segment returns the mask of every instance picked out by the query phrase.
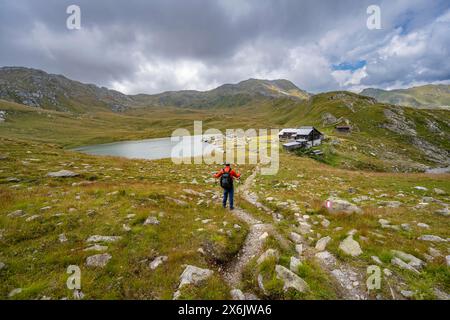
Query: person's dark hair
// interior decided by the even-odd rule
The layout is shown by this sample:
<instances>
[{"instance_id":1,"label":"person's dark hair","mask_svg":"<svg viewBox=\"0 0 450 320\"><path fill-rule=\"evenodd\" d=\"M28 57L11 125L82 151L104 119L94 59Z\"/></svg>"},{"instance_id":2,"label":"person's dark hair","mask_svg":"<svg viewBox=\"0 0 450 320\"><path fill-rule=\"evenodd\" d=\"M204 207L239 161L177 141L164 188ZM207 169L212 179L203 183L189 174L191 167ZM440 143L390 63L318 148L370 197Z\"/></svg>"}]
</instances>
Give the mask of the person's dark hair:
<instances>
[{"instance_id":1,"label":"person's dark hair","mask_svg":"<svg viewBox=\"0 0 450 320\"><path fill-rule=\"evenodd\" d=\"M230 163L225 163L225 166L230 166Z\"/></svg>"}]
</instances>

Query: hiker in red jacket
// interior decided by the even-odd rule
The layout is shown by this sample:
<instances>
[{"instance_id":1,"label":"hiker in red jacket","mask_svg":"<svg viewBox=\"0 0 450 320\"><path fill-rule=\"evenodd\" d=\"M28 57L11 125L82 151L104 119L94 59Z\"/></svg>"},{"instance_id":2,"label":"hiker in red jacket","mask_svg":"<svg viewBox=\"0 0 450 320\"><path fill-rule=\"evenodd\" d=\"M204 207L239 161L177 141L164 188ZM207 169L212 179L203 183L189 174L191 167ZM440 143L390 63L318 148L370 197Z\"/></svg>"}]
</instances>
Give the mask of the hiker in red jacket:
<instances>
[{"instance_id":1,"label":"hiker in red jacket","mask_svg":"<svg viewBox=\"0 0 450 320\"><path fill-rule=\"evenodd\" d=\"M224 168L222 168L219 172L214 175L215 178L220 178L220 184L223 189L224 189L223 198L223 207L226 208L227 199L229 195L229 198L230 210L234 210L234 192L233 181L235 178L240 179L240 173L236 173L231 167L229 163L226 163Z\"/></svg>"}]
</instances>

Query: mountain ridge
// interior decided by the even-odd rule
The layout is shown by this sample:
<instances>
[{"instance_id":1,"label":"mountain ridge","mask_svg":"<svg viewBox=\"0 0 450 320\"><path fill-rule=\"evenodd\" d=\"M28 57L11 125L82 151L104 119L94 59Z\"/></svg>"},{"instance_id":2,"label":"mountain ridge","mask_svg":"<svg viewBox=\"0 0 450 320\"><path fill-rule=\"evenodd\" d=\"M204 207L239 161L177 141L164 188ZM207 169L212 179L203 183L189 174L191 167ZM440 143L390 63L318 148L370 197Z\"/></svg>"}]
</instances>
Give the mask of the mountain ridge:
<instances>
[{"instance_id":1,"label":"mountain ridge","mask_svg":"<svg viewBox=\"0 0 450 320\"><path fill-rule=\"evenodd\" d=\"M198 108L243 105L255 98L286 98L303 100L308 99L311 95L305 91L300 89L288 80L282 79L273 80L257 79L248 79L235 84L224 84L211 90L203 91L191 90L169 91L156 94L145 94L127 95L121 92L92 84L88 84L73 80L61 75L48 73L42 70L23 67L0 67L0 99L14 102L30 106L61 111L69 111L80 112L92 110L99 110L120 112L133 107L158 106L194 107Z\"/></svg>"},{"instance_id":2,"label":"mountain ridge","mask_svg":"<svg viewBox=\"0 0 450 320\"><path fill-rule=\"evenodd\" d=\"M376 99L380 102L413 107L420 108L441 108L450 106L450 85L438 84L429 84L421 86L415 86L410 88L402 89L386 90L374 88L366 88L359 93L363 95L372 97Z\"/></svg>"}]
</instances>

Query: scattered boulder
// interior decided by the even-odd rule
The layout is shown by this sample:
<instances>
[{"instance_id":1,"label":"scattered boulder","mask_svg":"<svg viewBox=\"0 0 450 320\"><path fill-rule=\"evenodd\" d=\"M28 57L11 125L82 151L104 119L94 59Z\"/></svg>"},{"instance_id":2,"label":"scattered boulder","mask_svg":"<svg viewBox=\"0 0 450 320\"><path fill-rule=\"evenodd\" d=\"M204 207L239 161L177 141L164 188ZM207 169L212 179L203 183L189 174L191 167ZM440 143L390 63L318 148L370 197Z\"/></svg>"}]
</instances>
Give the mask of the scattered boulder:
<instances>
[{"instance_id":1,"label":"scattered boulder","mask_svg":"<svg viewBox=\"0 0 450 320\"><path fill-rule=\"evenodd\" d=\"M379 265L382 265L382 261L378 258L380 257L375 256L371 256L371 259L376 263Z\"/></svg>"},{"instance_id":2,"label":"scattered boulder","mask_svg":"<svg viewBox=\"0 0 450 320\"><path fill-rule=\"evenodd\" d=\"M257 279L258 286L261 291L262 291L264 295L267 295L267 292L264 285L264 280L262 274L258 274Z\"/></svg>"},{"instance_id":3,"label":"scattered boulder","mask_svg":"<svg viewBox=\"0 0 450 320\"><path fill-rule=\"evenodd\" d=\"M423 235L418 238L418 240L426 241L437 242L447 242L447 240L435 235Z\"/></svg>"},{"instance_id":4,"label":"scattered boulder","mask_svg":"<svg viewBox=\"0 0 450 320\"><path fill-rule=\"evenodd\" d=\"M325 228L328 228L330 224L330 221L326 219L324 219L321 221L321 225Z\"/></svg>"},{"instance_id":5,"label":"scattered boulder","mask_svg":"<svg viewBox=\"0 0 450 320\"><path fill-rule=\"evenodd\" d=\"M68 170L59 170L61 171L53 172L49 172L46 176L58 178L75 177L80 175L79 174Z\"/></svg>"},{"instance_id":6,"label":"scattered boulder","mask_svg":"<svg viewBox=\"0 0 450 320\"><path fill-rule=\"evenodd\" d=\"M397 250L392 250L391 252L397 257L401 259L407 263L411 266L417 269L418 269L422 268L425 264L426 263L413 255Z\"/></svg>"},{"instance_id":7,"label":"scattered boulder","mask_svg":"<svg viewBox=\"0 0 450 320\"><path fill-rule=\"evenodd\" d=\"M240 289L232 289L230 292L230 294L233 300L244 300L246 299L244 294L243 293Z\"/></svg>"},{"instance_id":8,"label":"scattered boulder","mask_svg":"<svg viewBox=\"0 0 450 320\"><path fill-rule=\"evenodd\" d=\"M188 204L187 202L182 200L170 197L167 197L165 198L173 202L178 205L183 206L187 206Z\"/></svg>"},{"instance_id":9,"label":"scattered boulder","mask_svg":"<svg viewBox=\"0 0 450 320\"><path fill-rule=\"evenodd\" d=\"M401 227L404 231L409 231L407 232L411 231L411 227L410 224L406 223L403 223L400 225Z\"/></svg>"},{"instance_id":10,"label":"scattered boulder","mask_svg":"<svg viewBox=\"0 0 450 320\"><path fill-rule=\"evenodd\" d=\"M434 188L433 191L435 194L440 195L444 195L447 193L443 190L438 188Z\"/></svg>"},{"instance_id":11,"label":"scattered boulder","mask_svg":"<svg viewBox=\"0 0 450 320\"><path fill-rule=\"evenodd\" d=\"M144 224L145 225L158 225L160 224L159 220L155 217L153 216L148 217L145 221Z\"/></svg>"},{"instance_id":12,"label":"scattered boulder","mask_svg":"<svg viewBox=\"0 0 450 320\"><path fill-rule=\"evenodd\" d=\"M192 285L197 285L208 278L213 274L212 270L200 268L192 265L187 265L180 277L180 280L179 289L185 285L194 284Z\"/></svg>"},{"instance_id":13,"label":"scattered boulder","mask_svg":"<svg viewBox=\"0 0 450 320\"><path fill-rule=\"evenodd\" d=\"M299 225L298 230L302 235L304 235L308 234L312 232L310 224L304 221L299 221Z\"/></svg>"},{"instance_id":14,"label":"scattered boulder","mask_svg":"<svg viewBox=\"0 0 450 320\"><path fill-rule=\"evenodd\" d=\"M450 255L447 255L446 258L446 262L447 266L449 266L450 268Z\"/></svg>"},{"instance_id":15,"label":"scattered boulder","mask_svg":"<svg viewBox=\"0 0 450 320\"><path fill-rule=\"evenodd\" d=\"M397 208L401 206L402 204L401 202L397 201L382 201L377 203L379 204L379 205L390 208Z\"/></svg>"},{"instance_id":16,"label":"scattered boulder","mask_svg":"<svg viewBox=\"0 0 450 320\"><path fill-rule=\"evenodd\" d=\"M276 265L275 270L277 274L277 278L282 280L284 283L283 290L286 291L290 288L292 288L300 292L304 292L310 289L308 285L304 280L294 273L288 269L283 266L279 265Z\"/></svg>"},{"instance_id":17,"label":"scattered boulder","mask_svg":"<svg viewBox=\"0 0 450 320\"><path fill-rule=\"evenodd\" d=\"M395 265L403 269L411 271L415 273L420 274L420 272L412 266L405 262L399 258L397 257L395 257L391 259L391 264L394 265Z\"/></svg>"},{"instance_id":18,"label":"scattered boulder","mask_svg":"<svg viewBox=\"0 0 450 320\"><path fill-rule=\"evenodd\" d=\"M298 271L298 267L303 264L302 263L301 260L293 256L290 259L290 264L289 269L294 272L296 272Z\"/></svg>"},{"instance_id":19,"label":"scattered boulder","mask_svg":"<svg viewBox=\"0 0 450 320\"><path fill-rule=\"evenodd\" d=\"M16 211L9 213L7 216L12 218L21 217L25 215L25 212L22 210L16 210Z\"/></svg>"},{"instance_id":20,"label":"scattered boulder","mask_svg":"<svg viewBox=\"0 0 450 320\"><path fill-rule=\"evenodd\" d=\"M429 247L428 252L431 256L437 258L435 257L439 257L441 256L441 252L438 250L432 247Z\"/></svg>"},{"instance_id":21,"label":"scattered boulder","mask_svg":"<svg viewBox=\"0 0 450 320\"><path fill-rule=\"evenodd\" d=\"M326 251L322 251L317 253L316 252L315 256L317 259L323 263L328 266L331 266L336 264L336 259L330 252Z\"/></svg>"},{"instance_id":22,"label":"scattered boulder","mask_svg":"<svg viewBox=\"0 0 450 320\"><path fill-rule=\"evenodd\" d=\"M62 242L67 242L68 240L65 234L63 233L59 235L58 238L59 242L64 243Z\"/></svg>"},{"instance_id":23,"label":"scattered boulder","mask_svg":"<svg viewBox=\"0 0 450 320\"><path fill-rule=\"evenodd\" d=\"M345 200L340 199L331 197L333 198L327 198L327 203L329 203L330 204L326 207L329 213L337 213L341 212L349 214L354 213L362 213L361 209L355 205Z\"/></svg>"},{"instance_id":24,"label":"scattered boulder","mask_svg":"<svg viewBox=\"0 0 450 320\"><path fill-rule=\"evenodd\" d=\"M90 236L87 240L87 242L115 242L121 239L121 236L110 236L92 235L94 236Z\"/></svg>"},{"instance_id":25,"label":"scattered boulder","mask_svg":"<svg viewBox=\"0 0 450 320\"><path fill-rule=\"evenodd\" d=\"M268 249L258 258L257 263L258 264L260 264L269 258L270 258L274 257L278 262L279 257L279 253L277 250L273 249Z\"/></svg>"},{"instance_id":26,"label":"scattered boulder","mask_svg":"<svg viewBox=\"0 0 450 320\"><path fill-rule=\"evenodd\" d=\"M106 266L106 265L112 257L110 254L106 253L102 254L99 254L87 257L86 261L86 265L89 267L100 267L102 268Z\"/></svg>"},{"instance_id":27,"label":"scattered boulder","mask_svg":"<svg viewBox=\"0 0 450 320\"><path fill-rule=\"evenodd\" d=\"M428 229L431 227L427 224L423 223L417 223L417 226L423 228Z\"/></svg>"},{"instance_id":28,"label":"scattered boulder","mask_svg":"<svg viewBox=\"0 0 450 320\"><path fill-rule=\"evenodd\" d=\"M440 215L445 216L447 216L445 217L450 216L450 209L448 207L444 207L444 208L436 210L434 213Z\"/></svg>"},{"instance_id":29,"label":"scattered boulder","mask_svg":"<svg viewBox=\"0 0 450 320\"><path fill-rule=\"evenodd\" d=\"M421 186L415 186L414 189L422 191L427 191L429 190L425 187Z\"/></svg>"},{"instance_id":30,"label":"scattered boulder","mask_svg":"<svg viewBox=\"0 0 450 320\"><path fill-rule=\"evenodd\" d=\"M6 265L4 264L6 263L0 262L0 271L5 268Z\"/></svg>"},{"instance_id":31,"label":"scattered boulder","mask_svg":"<svg viewBox=\"0 0 450 320\"><path fill-rule=\"evenodd\" d=\"M400 293L406 298L411 298L413 297L415 293L413 291L407 290L401 290Z\"/></svg>"},{"instance_id":32,"label":"scattered boulder","mask_svg":"<svg viewBox=\"0 0 450 320\"><path fill-rule=\"evenodd\" d=\"M166 256L158 256L149 264L150 269L154 270L159 266L166 261L167 261L168 257Z\"/></svg>"},{"instance_id":33,"label":"scattered boulder","mask_svg":"<svg viewBox=\"0 0 450 320\"><path fill-rule=\"evenodd\" d=\"M356 240L354 240L352 235L350 235L340 243L339 248L345 253L351 256L356 257L354 256L358 256L363 253L359 244Z\"/></svg>"},{"instance_id":34,"label":"scattered boulder","mask_svg":"<svg viewBox=\"0 0 450 320\"><path fill-rule=\"evenodd\" d=\"M330 240L331 242L331 238L329 235L318 240L316 244L315 249L318 251L323 251L327 248L326 247Z\"/></svg>"},{"instance_id":35,"label":"scattered boulder","mask_svg":"<svg viewBox=\"0 0 450 320\"><path fill-rule=\"evenodd\" d=\"M28 222L38 219L42 216L39 215L33 215L27 218L26 219L25 221Z\"/></svg>"},{"instance_id":36,"label":"scattered boulder","mask_svg":"<svg viewBox=\"0 0 450 320\"><path fill-rule=\"evenodd\" d=\"M323 123L325 126L336 123L337 122L337 118L333 115L331 113L325 112L327 113L323 113L321 116Z\"/></svg>"},{"instance_id":37,"label":"scattered boulder","mask_svg":"<svg viewBox=\"0 0 450 320\"><path fill-rule=\"evenodd\" d=\"M289 236L289 237L294 243L299 244L297 243L302 243L303 239L302 236L294 232L291 232Z\"/></svg>"},{"instance_id":38,"label":"scattered boulder","mask_svg":"<svg viewBox=\"0 0 450 320\"><path fill-rule=\"evenodd\" d=\"M16 295L21 293L22 292L22 288L17 288L13 289L13 290L9 292L8 297L10 297L10 298Z\"/></svg>"}]
</instances>

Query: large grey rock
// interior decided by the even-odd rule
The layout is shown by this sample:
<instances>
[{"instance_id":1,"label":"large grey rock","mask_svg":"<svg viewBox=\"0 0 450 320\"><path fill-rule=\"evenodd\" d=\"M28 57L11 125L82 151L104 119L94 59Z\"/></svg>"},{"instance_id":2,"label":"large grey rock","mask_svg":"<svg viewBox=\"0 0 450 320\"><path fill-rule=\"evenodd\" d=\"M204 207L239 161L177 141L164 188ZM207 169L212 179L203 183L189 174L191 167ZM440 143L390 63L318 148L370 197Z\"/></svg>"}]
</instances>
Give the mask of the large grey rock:
<instances>
[{"instance_id":1,"label":"large grey rock","mask_svg":"<svg viewBox=\"0 0 450 320\"><path fill-rule=\"evenodd\" d=\"M258 264L260 264L266 260L266 259L274 257L276 260L277 262L279 258L279 253L277 250L273 249L268 249L258 258L257 263Z\"/></svg>"},{"instance_id":2,"label":"large grey rock","mask_svg":"<svg viewBox=\"0 0 450 320\"><path fill-rule=\"evenodd\" d=\"M341 212L350 214L353 213L362 213L362 210L357 206L345 200L337 198L332 197L327 199L327 203L329 201L330 205L331 206L327 207L328 212L333 213L337 213Z\"/></svg>"},{"instance_id":3,"label":"large grey rock","mask_svg":"<svg viewBox=\"0 0 450 320\"><path fill-rule=\"evenodd\" d=\"M52 177L63 177L61 178L68 177L75 177L79 175L80 174L67 170L59 170L61 171L53 172L49 172L47 175L47 176Z\"/></svg>"},{"instance_id":4,"label":"large grey rock","mask_svg":"<svg viewBox=\"0 0 450 320\"><path fill-rule=\"evenodd\" d=\"M318 251L323 251L327 248L326 247L330 240L331 242L331 238L329 235L318 240L316 244L315 249Z\"/></svg>"},{"instance_id":5,"label":"large grey rock","mask_svg":"<svg viewBox=\"0 0 450 320\"><path fill-rule=\"evenodd\" d=\"M397 250L392 250L391 252L397 257L401 259L407 263L411 266L417 269L418 269L422 268L425 264L425 262L418 258L413 255Z\"/></svg>"},{"instance_id":6,"label":"large grey rock","mask_svg":"<svg viewBox=\"0 0 450 320\"><path fill-rule=\"evenodd\" d=\"M418 240L426 241L437 242L447 242L447 240L435 235L423 235L418 238Z\"/></svg>"},{"instance_id":7,"label":"large grey rock","mask_svg":"<svg viewBox=\"0 0 450 320\"><path fill-rule=\"evenodd\" d=\"M444 207L444 208L436 210L434 213L439 215L446 216L446 217L450 216L450 209L448 207Z\"/></svg>"},{"instance_id":8,"label":"large grey rock","mask_svg":"<svg viewBox=\"0 0 450 320\"><path fill-rule=\"evenodd\" d=\"M351 256L358 256L363 253L359 244L356 240L353 239L352 235L350 235L340 243L339 248L345 253Z\"/></svg>"},{"instance_id":9,"label":"large grey rock","mask_svg":"<svg viewBox=\"0 0 450 320\"><path fill-rule=\"evenodd\" d=\"M183 287L185 285L194 284L192 285L197 285L204 281L208 278L213 274L213 270L205 269L190 265L187 265L180 277L180 281L179 288Z\"/></svg>"},{"instance_id":10,"label":"large grey rock","mask_svg":"<svg viewBox=\"0 0 450 320\"><path fill-rule=\"evenodd\" d=\"M244 293L239 289L232 289L230 292L230 294L233 300L246 300Z\"/></svg>"},{"instance_id":11,"label":"large grey rock","mask_svg":"<svg viewBox=\"0 0 450 320\"><path fill-rule=\"evenodd\" d=\"M395 265L403 269L411 271L415 273L420 274L420 272L416 269L399 258L397 257L395 257L391 259L391 264Z\"/></svg>"},{"instance_id":12,"label":"large grey rock","mask_svg":"<svg viewBox=\"0 0 450 320\"><path fill-rule=\"evenodd\" d=\"M302 265L302 264L301 260L293 256L290 259L290 264L289 269L294 272L296 272L298 271L298 267Z\"/></svg>"},{"instance_id":13,"label":"large grey rock","mask_svg":"<svg viewBox=\"0 0 450 320\"><path fill-rule=\"evenodd\" d=\"M324 264L328 266L332 266L336 264L336 259L330 252L326 251L322 251L315 254L315 257Z\"/></svg>"},{"instance_id":14,"label":"large grey rock","mask_svg":"<svg viewBox=\"0 0 450 320\"><path fill-rule=\"evenodd\" d=\"M12 212L7 215L9 217L15 218L17 217L21 217L25 215L25 212L22 210L17 210L13 212Z\"/></svg>"},{"instance_id":15,"label":"large grey rock","mask_svg":"<svg viewBox=\"0 0 450 320\"><path fill-rule=\"evenodd\" d=\"M87 242L115 242L121 239L121 236L108 236L96 235L92 235L94 236L90 236L87 240Z\"/></svg>"},{"instance_id":16,"label":"large grey rock","mask_svg":"<svg viewBox=\"0 0 450 320\"><path fill-rule=\"evenodd\" d=\"M299 244L297 243L302 243L303 241L303 240L302 236L294 232L291 232L289 236L289 237L294 243Z\"/></svg>"},{"instance_id":17,"label":"large grey rock","mask_svg":"<svg viewBox=\"0 0 450 320\"><path fill-rule=\"evenodd\" d=\"M145 220L144 225L159 225L160 222L159 221L156 217L151 216L149 217Z\"/></svg>"},{"instance_id":18,"label":"large grey rock","mask_svg":"<svg viewBox=\"0 0 450 320\"><path fill-rule=\"evenodd\" d=\"M0 271L5 268L6 265L4 264L6 263L0 262Z\"/></svg>"},{"instance_id":19,"label":"large grey rock","mask_svg":"<svg viewBox=\"0 0 450 320\"><path fill-rule=\"evenodd\" d=\"M159 266L166 261L167 261L168 257L166 256L157 256L149 265L150 269L154 270L155 269Z\"/></svg>"},{"instance_id":20,"label":"large grey rock","mask_svg":"<svg viewBox=\"0 0 450 320\"><path fill-rule=\"evenodd\" d=\"M86 265L90 267L105 267L106 265L112 257L110 254L106 253L102 254L99 254L87 257L86 261Z\"/></svg>"},{"instance_id":21,"label":"large grey rock","mask_svg":"<svg viewBox=\"0 0 450 320\"><path fill-rule=\"evenodd\" d=\"M303 235L306 235L312 232L311 227L311 226L308 222L304 221L299 221L298 231Z\"/></svg>"},{"instance_id":22,"label":"large grey rock","mask_svg":"<svg viewBox=\"0 0 450 320\"><path fill-rule=\"evenodd\" d=\"M446 258L446 262L447 266L450 266L450 255L447 255Z\"/></svg>"},{"instance_id":23,"label":"large grey rock","mask_svg":"<svg viewBox=\"0 0 450 320\"><path fill-rule=\"evenodd\" d=\"M22 292L22 288L17 288L13 289L13 290L9 292L8 297L12 297L16 295L21 293Z\"/></svg>"},{"instance_id":24,"label":"large grey rock","mask_svg":"<svg viewBox=\"0 0 450 320\"><path fill-rule=\"evenodd\" d=\"M309 288L308 284L301 278L297 275L288 269L283 266L280 265L276 265L275 270L277 274L277 278L281 279L284 283L283 289L286 291L290 288L293 288L300 292L304 292L308 290Z\"/></svg>"}]
</instances>

